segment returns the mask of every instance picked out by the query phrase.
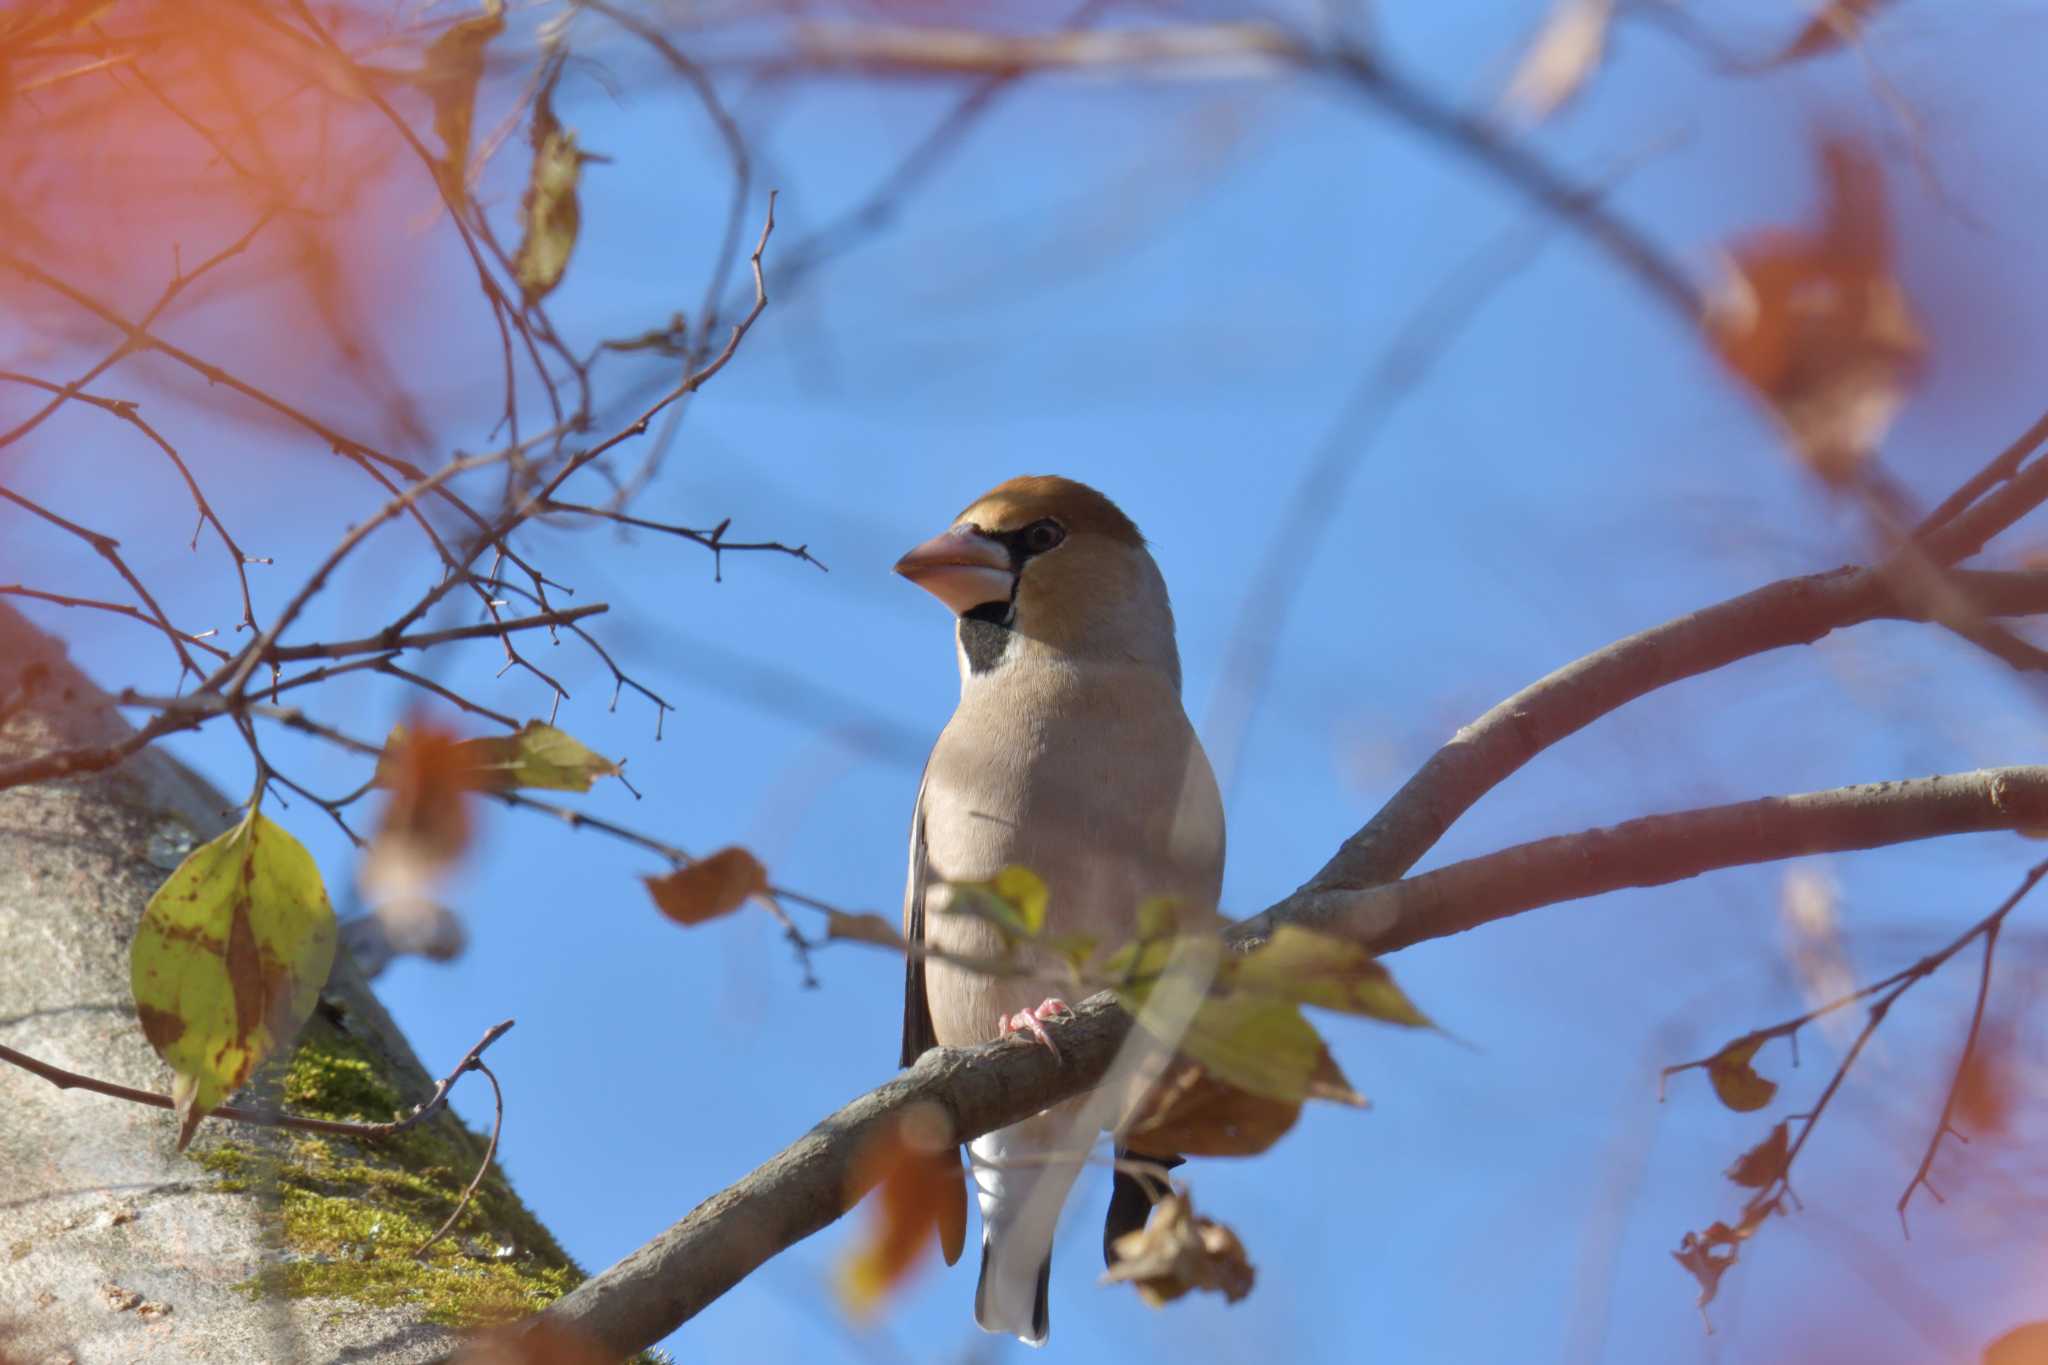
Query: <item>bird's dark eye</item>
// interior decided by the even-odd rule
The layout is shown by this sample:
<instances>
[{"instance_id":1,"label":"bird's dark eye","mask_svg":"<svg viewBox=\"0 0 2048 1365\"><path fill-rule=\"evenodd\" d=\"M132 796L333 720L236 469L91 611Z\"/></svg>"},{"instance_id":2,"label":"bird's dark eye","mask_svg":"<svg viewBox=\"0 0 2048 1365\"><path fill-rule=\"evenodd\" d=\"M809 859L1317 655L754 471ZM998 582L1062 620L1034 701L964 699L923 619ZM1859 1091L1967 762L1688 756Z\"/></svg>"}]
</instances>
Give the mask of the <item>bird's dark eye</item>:
<instances>
[{"instance_id":1,"label":"bird's dark eye","mask_svg":"<svg viewBox=\"0 0 2048 1365\"><path fill-rule=\"evenodd\" d=\"M1047 518L1034 523L1025 529L1022 535L1023 548L1030 554L1041 554L1058 546L1064 540L1065 530L1057 521Z\"/></svg>"}]
</instances>

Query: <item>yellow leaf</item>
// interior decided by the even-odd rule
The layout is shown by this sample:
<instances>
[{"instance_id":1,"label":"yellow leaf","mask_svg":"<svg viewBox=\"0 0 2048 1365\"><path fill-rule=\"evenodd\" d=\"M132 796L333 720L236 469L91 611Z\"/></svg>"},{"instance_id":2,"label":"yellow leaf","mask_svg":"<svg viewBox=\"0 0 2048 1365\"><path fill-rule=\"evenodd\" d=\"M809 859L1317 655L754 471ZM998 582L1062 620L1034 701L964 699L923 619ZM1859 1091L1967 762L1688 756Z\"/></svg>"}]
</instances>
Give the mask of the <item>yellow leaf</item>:
<instances>
[{"instance_id":1,"label":"yellow leaf","mask_svg":"<svg viewBox=\"0 0 2048 1365\"><path fill-rule=\"evenodd\" d=\"M1322 1040L1294 1002L1239 990L1203 1001L1180 1043L1181 1050L1197 1061L1216 1079L1258 1096L1297 1103L1308 1096L1323 1052Z\"/></svg>"},{"instance_id":2,"label":"yellow leaf","mask_svg":"<svg viewBox=\"0 0 2048 1365\"><path fill-rule=\"evenodd\" d=\"M1291 925L1282 925L1256 950L1231 964L1231 981L1240 989L1410 1027L1434 1027L1431 1021L1413 1003L1369 951L1345 940Z\"/></svg>"},{"instance_id":3,"label":"yellow leaf","mask_svg":"<svg viewBox=\"0 0 2048 1365\"><path fill-rule=\"evenodd\" d=\"M529 305L552 291L563 277L580 230L578 183L584 158L574 132L563 128L552 112L551 97L560 67L556 67L537 97L530 134L533 157L527 186L521 202L522 239L514 257L514 274Z\"/></svg>"},{"instance_id":4,"label":"yellow leaf","mask_svg":"<svg viewBox=\"0 0 2048 1365\"><path fill-rule=\"evenodd\" d=\"M150 899L131 947L131 985L143 1031L154 1049L179 1074L174 1092L180 1121L179 1149L187 1145L198 1122L245 1083L256 1066L292 1039L312 1010L332 966L336 940L335 919L315 863L301 844L258 811L233 829L191 852Z\"/></svg>"},{"instance_id":5,"label":"yellow leaf","mask_svg":"<svg viewBox=\"0 0 2048 1365\"><path fill-rule=\"evenodd\" d=\"M1043 930L1050 894L1043 880L1029 869L1020 865L1005 866L990 882L950 882L954 892L946 907L949 912L975 915L995 926L1009 943L1035 937Z\"/></svg>"},{"instance_id":6,"label":"yellow leaf","mask_svg":"<svg viewBox=\"0 0 2048 1365\"><path fill-rule=\"evenodd\" d=\"M1752 1035L1731 1041L1707 1061L1707 1070L1717 1095L1726 1106L1739 1112L1751 1112L1766 1106L1776 1094L1778 1084L1756 1073L1751 1062L1765 1039Z\"/></svg>"},{"instance_id":7,"label":"yellow leaf","mask_svg":"<svg viewBox=\"0 0 2048 1365\"><path fill-rule=\"evenodd\" d=\"M737 911L749 897L767 890L767 872L751 852L733 845L661 877L642 878L660 911L680 924L691 926Z\"/></svg>"}]
</instances>

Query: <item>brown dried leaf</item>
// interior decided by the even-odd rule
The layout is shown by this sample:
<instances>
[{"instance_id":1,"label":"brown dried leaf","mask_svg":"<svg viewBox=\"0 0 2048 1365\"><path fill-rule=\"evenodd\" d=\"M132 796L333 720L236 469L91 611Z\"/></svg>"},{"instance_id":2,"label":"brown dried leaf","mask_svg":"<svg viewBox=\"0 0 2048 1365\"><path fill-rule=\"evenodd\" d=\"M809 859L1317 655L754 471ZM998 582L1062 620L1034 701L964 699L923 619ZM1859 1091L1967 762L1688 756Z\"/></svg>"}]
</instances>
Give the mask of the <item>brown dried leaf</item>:
<instances>
[{"instance_id":1,"label":"brown dried leaf","mask_svg":"<svg viewBox=\"0 0 2048 1365\"><path fill-rule=\"evenodd\" d=\"M471 130L478 87L482 78L486 46L505 29L504 0L485 0L482 12L449 26L427 49L424 62L414 78L433 101L436 131L442 142L443 154L436 167L446 193L456 200L466 194Z\"/></svg>"},{"instance_id":2,"label":"brown dried leaf","mask_svg":"<svg viewBox=\"0 0 2048 1365\"><path fill-rule=\"evenodd\" d=\"M724 916L740 908L750 896L765 893L768 883L765 869L749 851L736 846L730 846L664 876L642 878L660 911L670 918L688 927Z\"/></svg>"},{"instance_id":3,"label":"brown dried leaf","mask_svg":"<svg viewBox=\"0 0 2048 1365\"><path fill-rule=\"evenodd\" d=\"M1975 1135L1995 1136L2009 1130L2017 1099L2018 1084L2013 1054L2014 1036L2010 1023L1987 1019L1983 1025L1976 1046L1971 1049L1956 1082L1955 1117Z\"/></svg>"},{"instance_id":4,"label":"brown dried leaf","mask_svg":"<svg viewBox=\"0 0 2048 1365\"><path fill-rule=\"evenodd\" d=\"M1789 1166L1789 1123L1781 1120L1763 1141L1742 1155L1726 1172L1727 1178L1740 1186L1761 1190L1783 1178Z\"/></svg>"},{"instance_id":5,"label":"brown dried leaf","mask_svg":"<svg viewBox=\"0 0 2048 1365\"><path fill-rule=\"evenodd\" d=\"M872 913L849 913L830 909L827 913L826 935L829 940L845 940L862 942L901 950L905 945L895 925L883 916Z\"/></svg>"},{"instance_id":6,"label":"brown dried leaf","mask_svg":"<svg viewBox=\"0 0 2048 1365\"><path fill-rule=\"evenodd\" d=\"M376 767L375 781L390 792L366 861L366 891L374 902L390 892L392 883L403 881L410 885L441 870L467 848L473 832L469 795L477 789L464 748L465 741L425 713L415 711L403 726L394 728ZM370 893L370 884L377 884L379 893Z\"/></svg>"},{"instance_id":7,"label":"brown dried leaf","mask_svg":"<svg viewBox=\"0 0 2048 1365\"><path fill-rule=\"evenodd\" d=\"M1215 1079L1194 1059L1176 1056L1126 1129L1130 1145L1148 1152L1211 1157L1262 1153L1294 1126L1303 1103L1253 1094ZM1325 1049L1308 1086L1308 1097L1363 1107L1367 1101L1353 1089Z\"/></svg>"},{"instance_id":8,"label":"brown dried leaf","mask_svg":"<svg viewBox=\"0 0 2048 1365\"><path fill-rule=\"evenodd\" d=\"M1847 46L1860 38L1863 26L1886 0L1829 0L1813 16L1792 41L1770 64L1777 65L1803 60Z\"/></svg>"},{"instance_id":9,"label":"brown dried leaf","mask_svg":"<svg viewBox=\"0 0 2048 1365\"><path fill-rule=\"evenodd\" d=\"M958 1259L966 1231L965 1186L951 1121L936 1104L913 1105L855 1161L856 1188L869 1183L879 1188L864 1229L840 1264L836 1278L839 1297L849 1313L859 1318L868 1314L914 1273L936 1230L947 1264Z\"/></svg>"},{"instance_id":10,"label":"brown dried leaf","mask_svg":"<svg viewBox=\"0 0 2048 1365\"><path fill-rule=\"evenodd\" d=\"M1917 373L1926 348L1902 288L1892 271L1881 175L1874 160L1856 144L1835 139L1820 148L1829 197L1825 220L1816 228L1762 232L1729 247L1727 280L1708 302L1703 324L1723 362L1770 408L1798 456L1823 479L1840 485L1853 477L1886 434Z\"/></svg>"},{"instance_id":11,"label":"brown dried leaf","mask_svg":"<svg viewBox=\"0 0 2048 1365\"><path fill-rule=\"evenodd\" d=\"M1613 14L1614 0L1558 0L1518 67L1503 97L1503 104L1522 121L1532 125L1550 117L1573 99L1600 64L1605 49L1607 30Z\"/></svg>"},{"instance_id":12,"label":"brown dried leaf","mask_svg":"<svg viewBox=\"0 0 2048 1365\"><path fill-rule=\"evenodd\" d=\"M1776 1094L1777 1083L1761 1076L1752 1066L1752 1062L1764 1039L1753 1034L1729 1042L1707 1062L1707 1070L1717 1095L1726 1106L1738 1112L1752 1112L1766 1106Z\"/></svg>"},{"instance_id":13,"label":"brown dried leaf","mask_svg":"<svg viewBox=\"0 0 2048 1365\"><path fill-rule=\"evenodd\" d=\"M1127 1130L1129 1141L1147 1151L1203 1156L1253 1155L1264 1151L1294 1126L1302 1104L1253 1095L1212 1078L1199 1064L1179 1056L1149 1095Z\"/></svg>"},{"instance_id":14,"label":"brown dried leaf","mask_svg":"<svg viewBox=\"0 0 2048 1365\"><path fill-rule=\"evenodd\" d=\"M1146 1227L1119 1238L1115 1245L1116 1262L1105 1275L1104 1282L1131 1282L1147 1305L1158 1308L1195 1289L1218 1292L1233 1303L1245 1297L1254 1285L1255 1273L1238 1238L1227 1226L1195 1215L1190 1200L1176 1192L1155 1204Z\"/></svg>"}]
</instances>

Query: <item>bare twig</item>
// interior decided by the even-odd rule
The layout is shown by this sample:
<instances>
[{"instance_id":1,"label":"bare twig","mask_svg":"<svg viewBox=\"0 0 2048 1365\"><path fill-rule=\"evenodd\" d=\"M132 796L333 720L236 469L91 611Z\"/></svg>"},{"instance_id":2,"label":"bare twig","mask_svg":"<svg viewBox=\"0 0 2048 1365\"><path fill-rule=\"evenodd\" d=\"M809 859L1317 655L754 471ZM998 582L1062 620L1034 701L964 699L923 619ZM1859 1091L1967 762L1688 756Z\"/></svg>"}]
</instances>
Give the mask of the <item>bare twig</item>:
<instances>
[{"instance_id":1,"label":"bare twig","mask_svg":"<svg viewBox=\"0 0 2048 1365\"><path fill-rule=\"evenodd\" d=\"M355 1122L321 1119L227 1105L216 1107L209 1117L251 1125L320 1133L376 1141L396 1136L427 1120L445 1104L452 1085L465 1071L482 1068L480 1054L512 1028L515 1021L506 1020L491 1027L452 1070L436 1083L433 1094L404 1118L385 1122ZM0 1044L0 1059L44 1078L60 1089L80 1089L133 1103L164 1109L176 1109L176 1101L170 1096L125 1086L59 1068Z\"/></svg>"},{"instance_id":2,"label":"bare twig","mask_svg":"<svg viewBox=\"0 0 2048 1365\"><path fill-rule=\"evenodd\" d=\"M494 1073L473 1053L466 1061L467 1067L481 1073L491 1085L494 1098L494 1119L486 1148L475 1174L442 1224L413 1253L416 1259L424 1260L428 1250L451 1230L470 1204L495 1158L502 1130L504 1112L502 1088Z\"/></svg>"}]
</instances>

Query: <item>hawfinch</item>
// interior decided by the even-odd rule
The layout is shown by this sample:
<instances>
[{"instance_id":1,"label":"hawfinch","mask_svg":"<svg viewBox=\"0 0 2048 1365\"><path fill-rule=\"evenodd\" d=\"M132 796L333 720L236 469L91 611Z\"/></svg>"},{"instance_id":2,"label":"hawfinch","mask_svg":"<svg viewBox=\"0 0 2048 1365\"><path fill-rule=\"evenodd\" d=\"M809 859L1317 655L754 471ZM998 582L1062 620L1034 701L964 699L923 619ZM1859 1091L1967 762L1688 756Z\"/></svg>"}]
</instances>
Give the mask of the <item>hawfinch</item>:
<instances>
[{"instance_id":1,"label":"hawfinch","mask_svg":"<svg viewBox=\"0 0 2048 1365\"><path fill-rule=\"evenodd\" d=\"M1208 911L1217 905L1224 851L1224 816L1211 768L1183 710L1173 620L1164 581L1134 523L1100 492L1068 479L1033 475L1004 482L967 507L944 533L908 552L894 568L955 613L961 698L927 762L912 823L904 934L909 943L902 1065L934 1046L965 1047L1024 1030L1051 1046L1040 1021L1066 1008L1028 975L987 974L920 950L986 963L1005 955L1000 930L980 916L947 912L954 883L988 881L1012 864L1034 871L1050 892L1044 934L1092 936L1105 954L1133 939L1139 903L1163 895ZM970 1143L969 1166L984 1228L974 1316L982 1329L1042 1345L1048 1332L1047 1290L1053 1227L1094 1135L1066 1136L1084 1096ZM1135 1179L1117 1174L1104 1244L1143 1224L1151 1205ZM958 1253L965 1220L964 1201L939 1219L949 1261Z\"/></svg>"}]
</instances>

